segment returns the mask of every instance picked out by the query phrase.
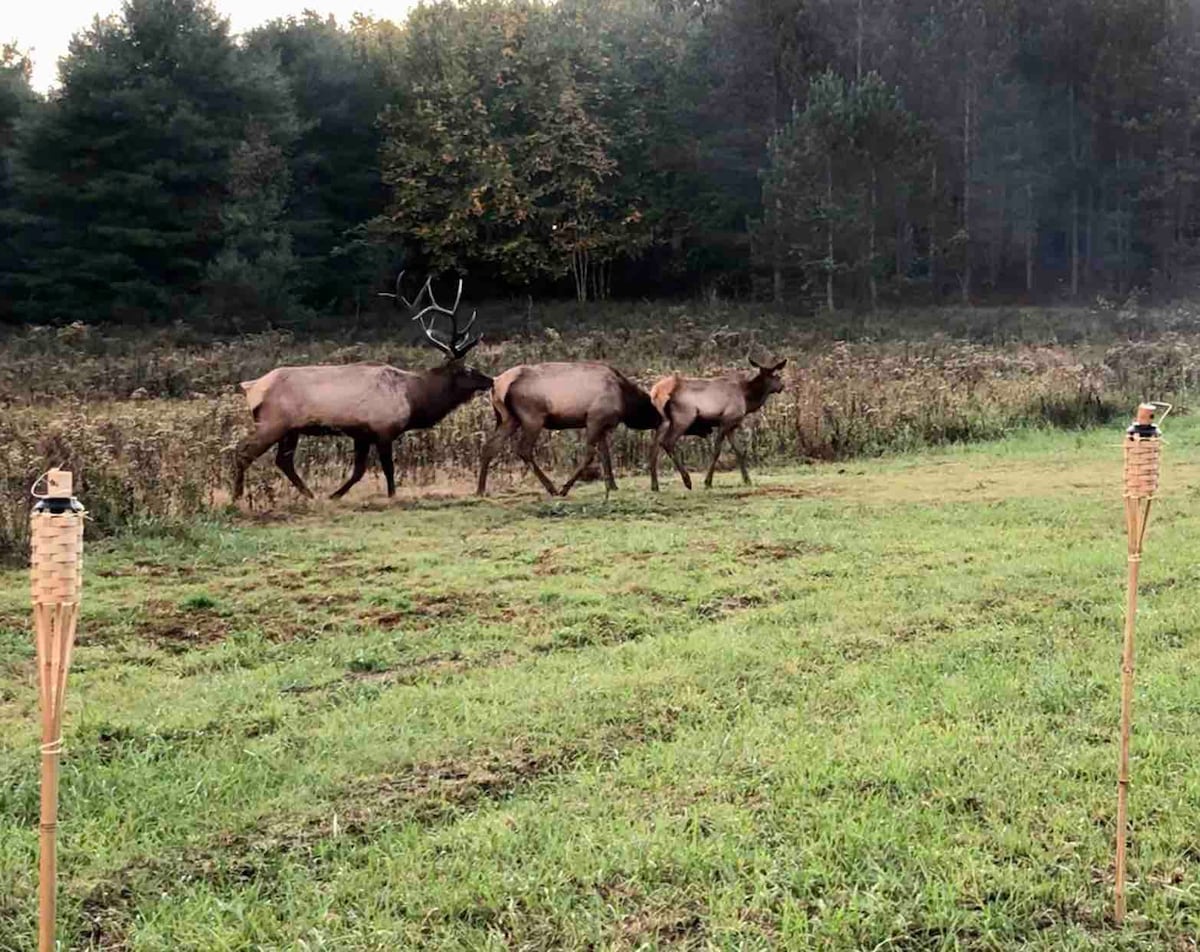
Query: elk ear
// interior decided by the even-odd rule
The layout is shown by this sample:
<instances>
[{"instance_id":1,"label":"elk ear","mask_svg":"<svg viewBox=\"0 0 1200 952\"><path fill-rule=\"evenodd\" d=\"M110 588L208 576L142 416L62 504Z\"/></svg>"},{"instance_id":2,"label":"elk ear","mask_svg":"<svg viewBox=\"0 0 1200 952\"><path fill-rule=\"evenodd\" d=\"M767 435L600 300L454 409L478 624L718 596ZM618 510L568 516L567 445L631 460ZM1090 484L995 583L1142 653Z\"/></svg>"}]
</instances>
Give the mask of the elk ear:
<instances>
[{"instance_id":1,"label":"elk ear","mask_svg":"<svg viewBox=\"0 0 1200 952\"><path fill-rule=\"evenodd\" d=\"M748 355L748 360L751 365L757 369L761 370L764 369L762 365L753 358L753 356Z\"/></svg>"},{"instance_id":2,"label":"elk ear","mask_svg":"<svg viewBox=\"0 0 1200 952\"><path fill-rule=\"evenodd\" d=\"M785 358L772 367L771 370L772 373L777 373L785 367L787 363L787 359Z\"/></svg>"}]
</instances>

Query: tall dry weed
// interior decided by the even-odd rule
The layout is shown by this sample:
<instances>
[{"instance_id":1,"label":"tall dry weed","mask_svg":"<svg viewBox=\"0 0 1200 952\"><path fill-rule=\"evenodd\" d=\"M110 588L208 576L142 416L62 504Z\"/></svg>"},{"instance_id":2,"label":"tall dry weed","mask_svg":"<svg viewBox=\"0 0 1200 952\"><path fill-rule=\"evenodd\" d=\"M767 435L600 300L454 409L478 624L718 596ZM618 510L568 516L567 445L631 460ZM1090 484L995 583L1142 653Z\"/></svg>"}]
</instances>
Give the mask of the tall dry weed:
<instances>
[{"instance_id":1,"label":"tall dry weed","mask_svg":"<svg viewBox=\"0 0 1200 952\"><path fill-rule=\"evenodd\" d=\"M787 389L751 420L742 437L755 463L841 458L1001 436L1016 427L1094 425L1141 396L1185 395L1200 382L1200 338L1174 330L1150 338L1047 343L1043 316L1036 343L955 341L936 334L926 339L836 341L818 328L737 311L701 314L670 307L606 325L589 316L574 332L562 333L546 323L515 327L509 337L485 341L471 359L493 374L518 363L554 359L600 359L616 364L645 385L672 370L701 375L742 371L747 352L769 350L789 357ZM88 530L95 536L131 527L176 524L227 506L232 448L252 425L237 383L281 364L381 360L409 367L428 365L436 359L401 322L308 339L277 331L215 341L178 326L137 336L76 325L55 329L27 329L0 340L0 555L20 555L27 543L27 487L50 465L64 465L77 472L79 489L92 515ZM480 443L493 426L491 410L483 397L460 409L430 431L406 434L397 446L397 475L408 484L425 485L474 472ZM315 488L333 488L352 466L349 440L304 438L298 456L298 468ZM247 498L252 507L274 507L295 497L266 454L248 473ZM630 475L643 475L649 435L618 429L612 444L615 465ZM581 444L574 434L547 434L538 452L544 465L560 472L573 462ZM708 441L684 440L684 450L693 466L706 461ZM511 453L500 461L499 482L522 475ZM993 334L1027 318L1018 314L992 324Z\"/></svg>"}]
</instances>

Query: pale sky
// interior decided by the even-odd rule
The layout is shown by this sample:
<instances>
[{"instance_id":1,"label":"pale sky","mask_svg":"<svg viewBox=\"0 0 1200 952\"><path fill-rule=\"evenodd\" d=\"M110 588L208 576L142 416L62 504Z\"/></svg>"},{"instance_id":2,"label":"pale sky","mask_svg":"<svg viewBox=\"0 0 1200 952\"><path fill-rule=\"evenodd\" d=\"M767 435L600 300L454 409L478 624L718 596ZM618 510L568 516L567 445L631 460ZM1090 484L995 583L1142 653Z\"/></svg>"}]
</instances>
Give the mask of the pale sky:
<instances>
[{"instance_id":1,"label":"pale sky","mask_svg":"<svg viewBox=\"0 0 1200 952\"><path fill-rule=\"evenodd\" d=\"M104 16L119 11L123 0L49 0L44 7L30 0L3 0L0 15L0 42L15 41L21 50L32 50L34 88L43 92L57 82L57 59L66 53L72 35L88 27L96 15ZM417 0L216 0L216 9L230 20L233 33L241 33L272 19L301 14L306 7L324 15L332 12L340 24L347 24L355 11L400 23Z\"/></svg>"}]
</instances>

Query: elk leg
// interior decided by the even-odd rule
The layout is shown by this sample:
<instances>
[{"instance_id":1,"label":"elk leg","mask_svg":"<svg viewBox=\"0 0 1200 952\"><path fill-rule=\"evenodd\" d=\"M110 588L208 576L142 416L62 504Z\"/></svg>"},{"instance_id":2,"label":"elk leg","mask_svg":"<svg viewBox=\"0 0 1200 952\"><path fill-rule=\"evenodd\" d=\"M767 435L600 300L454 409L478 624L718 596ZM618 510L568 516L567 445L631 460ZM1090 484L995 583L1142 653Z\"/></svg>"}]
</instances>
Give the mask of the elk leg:
<instances>
[{"instance_id":1,"label":"elk leg","mask_svg":"<svg viewBox=\"0 0 1200 952\"><path fill-rule=\"evenodd\" d=\"M482 496L486 494L486 485L488 472L491 462L502 445L511 437L518 427L519 422L514 416L509 416L504 421L499 423L495 431L485 442L481 450L481 463L476 495Z\"/></svg>"},{"instance_id":2,"label":"elk leg","mask_svg":"<svg viewBox=\"0 0 1200 952\"><path fill-rule=\"evenodd\" d=\"M614 476L609 444L607 433L600 440L598 444L605 476L607 491L614 491L618 489Z\"/></svg>"},{"instance_id":3,"label":"elk leg","mask_svg":"<svg viewBox=\"0 0 1200 952\"><path fill-rule=\"evenodd\" d=\"M668 421L662 424L656 429L652 438L649 459L649 465L651 481L651 490L655 492L659 492L659 487L657 467L660 447L660 441L664 433L670 429L670 422Z\"/></svg>"},{"instance_id":4,"label":"elk leg","mask_svg":"<svg viewBox=\"0 0 1200 952\"><path fill-rule=\"evenodd\" d=\"M363 477L366 468L368 456L371 444L369 440L358 438L354 439L355 459L352 474L346 482L331 494L329 498L334 499L340 498Z\"/></svg>"},{"instance_id":5,"label":"elk leg","mask_svg":"<svg viewBox=\"0 0 1200 952\"><path fill-rule=\"evenodd\" d=\"M385 478L388 498L395 496L395 479L393 449L393 442L380 440L375 444L381 468Z\"/></svg>"},{"instance_id":6,"label":"elk leg","mask_svg":"<svg viewBox=\"0 0 1200 952\"><path fill-rule=\"evenodd\" d=\"M586 450L583 458L567 481L563 485L559 492L561 496L565 497L576 482L594 459L598 446L601 442L606 440L608 434L615 424L611 423L607 425L601 424L594 427L589 424L586 434Z\"/></svg>"},{"instance_id":7,"label":"elk leg","mask_svg":"<svg viewBox=\"0 0 1200 952\"><path fill-rule=\"evenodd\" d=\"M727 435L725 428L718 431L713 450L713 455L704 480L704 484L705 488L712 488L713 475L719 458L721 446Z\"/></svg>"},{"instance_id":8,"label":"elk leg","mask_svg":"<svg viewBox=\"0 0 1200 952\"><path fill-rule=\"evenodd\" d=\"M240 441L235 451L235 462L233 496L234 501L240 499L244 493L245 472L252 462L262 455L266 450L286 436L286 432L273 428L259 430Z\"/></svg>"},{"instance_id":9,"label":"elk leg","mask_svg":"<svg viewBox=\"0 0 1200 952\"><path fill-rule=\"evenodd\" d=\"M668 452L686 488L690 491L692 488L692 484L690 476L675 446L672 446Z\"/></svg>"},{"instance_id":10,"label":"elk leg","mask_svg":"<svg viewBox=\"0 0 1200 952\"><path fill-rule=\"evenodd\" d=\"M691 421L681 427L672 421L662 441L663 449L667 452L675 466L686 488L690 491L692 487L691 478L677 450L677 442L691 424Z\"/></svg>"},{"instance_id":11,"label":"elk leg","mask_svg":"<svg viewBox=\"0 0 1200 952\"><path fill-rule=\"evenodd\" d=\"M588 441L583 459L559 491L559 495L565 498L574 484L591 463L594 458L597 448L594 442Z\"/></svg>"},{"instance_id":12,"label":"elk leg","mask_svg":"<svg viewBox=\"0 0 1200 952\"><path fill-rule=\"evenodd\" d=\"M313 494L305 484L295 469L294 455L299 441L299 432L291 431L284 435L278 444L275 462L278 467L301 494L309 498L313 498Z\"/></svg>"},{"instance_id":13,"label":"elk leg","mask_svg":"<svg viewBox=\"0 0 1200 952\"><path fill-rule=\"evenodd\" d=\"M517 454L523 461L527 463L541 482L548 493L553 496L558 494L558 491L550 479L541 469L534 458L533 451L537 440L540 435L540 430L530 430L522 428L522 434L517 443Z\"/></svg>"},{"instance_id":14,"label":"elk leg","mask_svg":"<svg viewBox=\"0 0 1200 952\"><path fill-rule=\"evenodd\" d=\"M741 473L744 485L751 486L751 482L748 472L744 453L735 438L735 434L731 431L728 437L729 444L732 448L738 463Z\"/></svg>"}]
</instances>

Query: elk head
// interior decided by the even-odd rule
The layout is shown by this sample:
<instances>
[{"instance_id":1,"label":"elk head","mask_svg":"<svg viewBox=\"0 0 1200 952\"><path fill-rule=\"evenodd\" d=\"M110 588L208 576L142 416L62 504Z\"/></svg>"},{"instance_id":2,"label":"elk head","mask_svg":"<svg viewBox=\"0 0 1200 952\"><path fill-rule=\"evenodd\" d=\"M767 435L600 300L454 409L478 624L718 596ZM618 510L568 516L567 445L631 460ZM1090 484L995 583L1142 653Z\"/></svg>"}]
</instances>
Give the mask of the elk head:
<instances>
[{"instance_id":1,"label":"elk head","mask_svg":"<svg viewBox=\"0 0 1200 952\"><path fill-rule=\"evenodd\" d=\"M749 363L758 370L757 381L761 381L767 394L783 392L784 384L778 373L785 367L788 359L784 359L773 365L761 364L752 357L748 357Z\"/></svg>"},{"instance_id":2,"label":"elk head","mask_svg":"<svg viewBox=\"0 0 1200 952\"><path fill-rule=\"evenodd\" d=\"M446 356L445 364L438 370L450 376L454 389L467 393L490 389L492 385L492 377L462 363L465 355L480 342L479 336L470 337L469 332L477 317L477 312L473 311L465 326L460 330L458 325L457 310L462 296L463 282L459 279L455 300L450 308L443 307L437 303L432 291L431 278L428 278L410 307L414 307L427 294L431 303L413 317L421 326L428 341ZM448 334L435 329L438 314L450 317L451 326ZM400 294L398 279L396 296Z\"/></svg>"}]
</instances>

